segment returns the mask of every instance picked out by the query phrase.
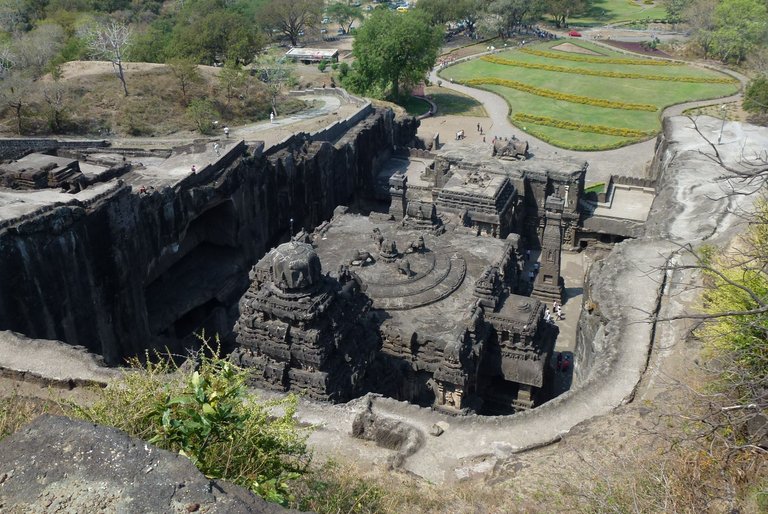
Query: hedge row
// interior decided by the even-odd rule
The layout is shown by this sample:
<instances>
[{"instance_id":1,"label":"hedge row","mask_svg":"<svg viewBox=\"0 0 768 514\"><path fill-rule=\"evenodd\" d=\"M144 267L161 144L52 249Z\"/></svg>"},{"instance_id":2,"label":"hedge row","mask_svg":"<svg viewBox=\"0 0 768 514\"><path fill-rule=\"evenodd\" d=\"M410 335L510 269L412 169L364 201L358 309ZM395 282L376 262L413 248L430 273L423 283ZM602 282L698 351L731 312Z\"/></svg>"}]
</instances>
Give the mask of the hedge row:
<instances>
[{"instance_id":1,"label":"hedge row","mask_svg":"<svg viewBox=\"0 0 768 514\"><path fill-rule=\"evenodd\" d=\"M644 138L628 138L605 144L581 144L562 141L532 127L525 127L527 133L534 137L557 147L578 151L601 151L614 149L641 142Z\"/></svg>"},{"instance_id":2,"label":"hedge row","mask_svg":"<svg viewBox=\"0 0 768 514\"><path fill-rule=\"evenodd\" d=\"M728 84L738 82L734 79L730 78L682 77L678 77L619 72L603 71L583 69L535 63L530 63L489 56L485 56L480 59L496 64L557 72L613 78L642 79L648 80L680 82L699 83L721 83Z\"/></svg>"},{"instance_id":3,"label":"hedge row","mask_svg":"<svg viewBox=\"0 0 768 514\"><path fill-rule=\"evenodd\" d=\"M537 87L520 82L511 80L494 78L484 78L480 79L471 79L461 83L471 86L482 85L498 85L518 90L540 96L575 103L595 106L615 109L645 111L655 112L659 108L652 104L629 103L602 99L564 93L556 91Z\"/></svg>"},{"instance_id":4,"label":"hedge row","mask_svg":"<svg viewBox=\"0 0 768 514\"><path fill-rule=\"evenodd\" d=\"M656 130L646 131L628 128L614 127L600 125L586 124L525 113L516 113L513 118L517 122L528 122L562 129L616 136L634 138L639 138L648 137L656 134Z\"/></svg>"},{"instance_id":5,"label":"hedge row","mask_svg":"<svg viewBox=\"0 0 768 514\"><path fill-rule=\"evenodd\" d=\"M571 61L582 62L606 64L629 65L671 66L678 66L684 64L679 62L661 60L645 59L612 58L602 57L597 57L582 55L553 52L528 48L523 48L519 50L525 53L542 57Z\"/></svg>"}]
</instances>

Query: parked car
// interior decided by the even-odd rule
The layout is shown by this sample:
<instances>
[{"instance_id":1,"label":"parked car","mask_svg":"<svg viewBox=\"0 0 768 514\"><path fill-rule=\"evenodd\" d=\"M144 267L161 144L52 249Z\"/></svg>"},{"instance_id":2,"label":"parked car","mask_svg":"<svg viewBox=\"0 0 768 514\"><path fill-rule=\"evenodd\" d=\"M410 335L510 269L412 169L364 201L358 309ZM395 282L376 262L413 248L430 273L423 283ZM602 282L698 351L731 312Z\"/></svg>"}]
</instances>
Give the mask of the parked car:
<instances>
[{"instance_id":1,"label":"parked car","mask_svg":"<svg viewBox=\"0 0 768 514\"><path fill-rule=\"evenodd\" d=\"M582 37L582 34L575 30L571 30L568 34L569 36L574 37Z\"/></svg>"}]
</instances>

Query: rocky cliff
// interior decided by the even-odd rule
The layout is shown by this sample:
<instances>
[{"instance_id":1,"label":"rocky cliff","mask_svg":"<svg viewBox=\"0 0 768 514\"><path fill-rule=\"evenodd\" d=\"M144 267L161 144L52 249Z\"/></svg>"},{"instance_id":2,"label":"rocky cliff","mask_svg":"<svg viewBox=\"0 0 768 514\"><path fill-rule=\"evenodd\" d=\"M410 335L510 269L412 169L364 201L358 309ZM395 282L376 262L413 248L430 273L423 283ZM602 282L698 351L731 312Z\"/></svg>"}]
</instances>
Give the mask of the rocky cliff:
<instances>
[{"instance_id":1,"label":"rocky cliff","mask_svg":"<svg viewBox=\"0 0 768 514\"><path fill-rule=\"evenodd\" d=\"M56 339L88 348L112 364L150 348L180 350L194 339L193 332L202 329L227 336L237 316L237 301L247 288L249 268L273 245L288 233L291 218L295 230L313 227L331 216L336 205L347 204L372 191L372 177L396 145L404 145L413 139L417 125L412 118L396 119L391 111L377 109L333 143L297 137L272 152L242 145L204 173L189 176L173 185L142 194L124 183L116 182L109 193L92 202L50 206L11 224L0 225L0 329L13 330L37 338Z\"/></svg>"}]
</instances>

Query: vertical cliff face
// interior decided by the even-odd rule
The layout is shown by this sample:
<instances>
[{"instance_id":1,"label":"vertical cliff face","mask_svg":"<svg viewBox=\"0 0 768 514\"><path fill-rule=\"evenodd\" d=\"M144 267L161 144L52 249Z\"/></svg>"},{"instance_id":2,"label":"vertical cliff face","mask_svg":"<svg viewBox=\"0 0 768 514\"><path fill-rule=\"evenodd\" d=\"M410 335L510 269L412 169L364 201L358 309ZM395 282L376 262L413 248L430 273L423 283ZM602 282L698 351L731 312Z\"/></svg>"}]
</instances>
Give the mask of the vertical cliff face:
<instances>
[{"instance_id":1,"label":"vertical cliff face","mask_svg":"<svg viewBox=\"0 0 768 514\"><path fill-rule=\"evenodd\" d=\"M416 126L411 120L395 120L391 111L376 110L333 145L327 142L296 142L270 156L244 148L237 157L216 169L209 180L192 185L183 183L140 196L125 185L116 185L111 194L87 206L59 206L0 230L0 328L85 346L113 364L147 349L167 347L177 352L194 339L192 333L206 327L206 333L228 334L237 316L237 301L248 286L248 270L288 229L292 217L295 229L313 227L331 216L334 208L370 191L374 172L396 144L404 144L414 138Z\"/></svg>"}]
</instances>

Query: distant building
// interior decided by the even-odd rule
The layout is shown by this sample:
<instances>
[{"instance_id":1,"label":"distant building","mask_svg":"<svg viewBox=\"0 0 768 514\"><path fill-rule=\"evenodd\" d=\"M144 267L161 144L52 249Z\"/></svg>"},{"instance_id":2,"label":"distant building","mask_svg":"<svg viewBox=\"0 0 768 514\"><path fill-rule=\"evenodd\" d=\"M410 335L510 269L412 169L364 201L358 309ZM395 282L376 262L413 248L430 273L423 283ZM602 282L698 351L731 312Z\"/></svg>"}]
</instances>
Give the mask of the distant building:
<instances>
[{"instance_id":1,"label":"distant building","mask_svg":"<svg viewBox=\"0 0 768 514\"><path fill-rule=\"evenodd\" d=\"M286 57L293 59L295 61L300 61L305 64L307 64L324 61L331 62L338 62L338 57L339 53L337 49L296 48L293 48L286 53Z\"/></svg>"}]
</instances>

